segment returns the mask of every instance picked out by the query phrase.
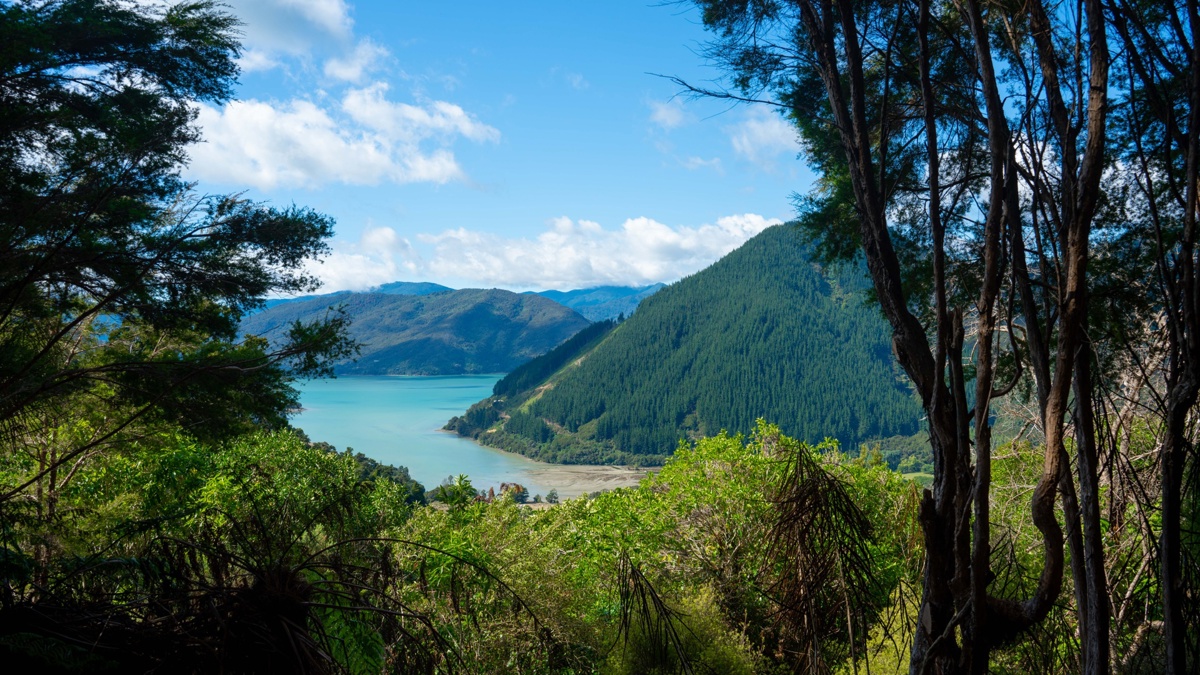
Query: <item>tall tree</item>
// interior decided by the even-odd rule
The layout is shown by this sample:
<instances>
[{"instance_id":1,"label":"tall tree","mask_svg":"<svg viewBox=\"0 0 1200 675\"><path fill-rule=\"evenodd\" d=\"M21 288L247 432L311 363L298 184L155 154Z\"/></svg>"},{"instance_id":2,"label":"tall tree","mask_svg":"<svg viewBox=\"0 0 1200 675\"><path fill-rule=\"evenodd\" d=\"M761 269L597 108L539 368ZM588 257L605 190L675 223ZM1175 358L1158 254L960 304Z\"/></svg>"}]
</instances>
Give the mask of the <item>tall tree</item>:
<instances>
[{"instance_id":1,"label":"tall tree","mask_svg":"<svg viewBox=\"0 0 1200 675\"><path fill-rule=\"evenodd\" d=\"M1187 673L1188 632L1184 606L1189 604L1185 586L1183 511L1184 478L1188 467L1197 470L1191 427L1200 386L1200 278L1198 274L1197 219L1200 208L1200 65L1200 8L1194 0L1166 3L1114 0L1105 3L1122 49L1117 67L1129 89L1128 105L1122 116L1121 152L1129 167L1130 207L1140 244L1148 251L1155 274L1150 289L1166 328L1167 348L1163 393L1156 406L1166 425L1160 448L1162 524L1159 557L1167 673ZM1193 659L1200 659L1200 639L1192 629Z\"/></svg>"},{"instance_id":2,"label":"tall tree","mask_svg":"<svg viewBox=\"0 0 1200 675\"><path fill-rule=\"evenodd\" d=\"M180 176L188 145L199 140L195 102L228 100L237 74L236 20L211 1L185 2L158 9L114 0L28 0L0 5L0 231L0 425L5 453L40 447L48 430L97 410L90 430L69 447L42 454L32 475L0 488L0 504L54 474L58 469L116 441L142 421L166 420L199 435L221 436L251 425L280 424L296 397L287 374L321 372L327 356L346 353L341 317L293 328L288 343L272 351L262 339L238 339L238 321L268 293L310 290L317 282L302 271L301 261L325 251L332 220L304 208L272 209L235 196L198 196Z\"/></svg>"},{"instance_id":3,"label":"tall tree","mask_svg":"<svg viewBox=\"0 0 1200 675\"><path fill-rule=\"evenodd\" d=\"M986 672L991 652L1043 620L1060 594L1064 576L1064 541L1070 547L1085 672L1108 672L1108 610L1100 525L1097 459L1090 415L1091 359L1087 333L1090 238L1101 200L1101 179L1108 165L1109 51L1103 7L1098 0L1085 0L1076 14L1038 0L1017 5L969 0L951 3L826 0L701 0L706 25L718 35L710 55L732 73L738 93L699 91L724 97L772 101L796 123L809 160L822 176L816 192L802 200L801 225L815 238L826 260L865 257L880 309L892 326L895 356L913 383L927 414L936 478L919 507L927 559L922 602L912 650L911 672ZM1033 493L1030 515L1042 538L1043 568L1024 598L993 595L990 506L992 402L1032 377L1045 445L1041 477ZM1078 469L1072 471L1065 441L1074 389ZM1065 523L1054 513L1061 492Z\"/></svg>"}]
</instances>

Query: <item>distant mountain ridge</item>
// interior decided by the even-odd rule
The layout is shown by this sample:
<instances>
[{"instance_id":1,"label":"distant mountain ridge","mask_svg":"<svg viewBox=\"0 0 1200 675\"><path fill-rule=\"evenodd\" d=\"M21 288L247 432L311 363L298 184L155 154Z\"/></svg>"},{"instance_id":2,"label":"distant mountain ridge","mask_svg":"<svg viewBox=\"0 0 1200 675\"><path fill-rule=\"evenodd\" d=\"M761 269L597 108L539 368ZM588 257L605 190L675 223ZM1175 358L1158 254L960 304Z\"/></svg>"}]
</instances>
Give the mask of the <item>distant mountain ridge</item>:
<instances>
[{"instance_id":1,"label":"distant mountain ridge","mask_svg":"<svg viewBox=\"0 0 1200 675\"><path fill-rule=\"evenodd\" d=\"M399 295L412 295L417 296L452 290L451 288L431 282L408 282L398 281L385 284L375 288L365 291L361 293L377 293ZM330 298L349 295L356 291L340 291L326 294L300 296L291 298L279 298L267 300L263 309L269 309L284 304L321 298Z\"/></svg>"},{"instance_id":2,"label":"distant mountain ridge","mask_svg":"<svg viewBox=\"0 0 1200 675\"><path fill-rule=\"evenodd\" d=\"M549 298L575 310L593 322L617 318L622 315L629 316L635 311L641 301L663 288L665 284L659 283L647 286L637 287L605 286L567 291L549 290L536 292L537 294Z\"/></svg>"},{"instance_id":3,"label":"distant mountain ridge","mask_svg":"<svg viewBox=\"0 0 1200 675\"><path fill-rule=\"evenodd\" d=\"M865 281L860 270L823 270L809 261L808 251L794 230L778 226L769 228L708 268L652 294L624 323L593 324L588 330L498 381L493 396L448 422L447 428L485 443L543 460L572 463L658 463L673 452L679 440L715 434L721 430L750 432L759 416L779 425L786 434L813 442L834 436L850 447L872 439L912 435L919 430L920 409L892 362L889 330L875 309L864 304Z\"/></svg>"},{"instance_id":4,"label":"distant mountain ridge","mask_svg":"<svg viewBox=\"0 0 1200 675\"><path fill-rule=\"evenodd\" d=\"M335 371L341 374L372 375L442 375L507 372L558 345L588 325L588 320L565 306L544 297L493 289L444 290L421 294L397 294L396 290L425 290L421 284L390 285L391 291L337 293L278 304L248 317L241 325L241 332L272 338L296 320L310 320L324 316L334 306L341 306L351 319L350 336L363 346L358 361L336 364Z\"/></svg>"},{"instance_id":5,"label":"distant mountain ridge","mask_svg":"<svg viewBox=\"0 0 1200 675\"><path fill-rule=\"evenodd\" d=\"M555 290L531 291L526 293L546 297L574 310L590 321L602 321L632 314L640 302L666 285L660 283L642 287L604 286L564 291ZM430 282L412 282L398 281L381 285L366 291L340 291L326 294L301 296L293 298L279 298L267 300L263 309L268 309L284 304L321 298L343 297L356 293L377 293L401 295L425 295L453 290L448 287Z\"/></svg>"}]
</instances>

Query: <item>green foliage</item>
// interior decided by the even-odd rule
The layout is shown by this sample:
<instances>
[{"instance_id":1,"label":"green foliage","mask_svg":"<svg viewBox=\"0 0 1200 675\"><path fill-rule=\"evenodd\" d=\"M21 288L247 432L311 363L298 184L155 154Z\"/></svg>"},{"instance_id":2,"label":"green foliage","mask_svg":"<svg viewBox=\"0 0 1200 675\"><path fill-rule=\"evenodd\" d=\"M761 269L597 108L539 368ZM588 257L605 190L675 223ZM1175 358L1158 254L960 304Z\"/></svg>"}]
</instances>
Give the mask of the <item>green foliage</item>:
<instances>
[{"instance_id":1,"label":"green foliage","mask_svg":"<svg viewBox=\"0 0 1200 675\"><path fill-rule=\"evenodd\" d=\"M680 649L689 666L696 664L705 672L733 675L749 675L769 671L767 658L755 652L746 635L726 625L712 588L699 588L691 595L679 601L679 616L673 620L680 639ZM645 632L641 623L635 625L631 635L610 652L603 671L612 675L670 675L681 672L683 661L672 650L665 660L657 653L657 647Z\"/></svg>"},{"instance_id":2,"label":"green foliage","mask_svg":"<svg viewBox=\"0 0 1200 675\"><path fill-rule=\"evenodd\" d=\"M549 350L589 325L586 319L558 303L534 294L519 294L497 289L465 289L416 295L381 292L335 294L279 304L244 319L240 330L277 340L283 328L297 321L312 321L327 316L336 305L353 321L348 334L363 347L358 360L343 360L336 365L338 373L362 375L429 375L506 372Z\"/></svg>"},{"instance_id":3,"label":"green foliage","mask_svg":"<svg viewBox=\"0 0 1200 675\"><path fill-rule=\"evenodd\" d=\"M771 557L771 527L778 510L775 498L791 455L804 452L840 483L876 529L868 550L882 605L901 587L912 588L920 574L919 537L911 511L916 496L913 485L870 458L847 458L830 445L820 451L780 435L777 428L761 424L751 440L724 434L681 446L658 473L647 477L640 486L573 500L547 510L526 510L504 500L447 511L421 509L404 526L401 536L503 572L503 580L532 607L543 632L553 636L562 664L573 664L573 671L542 666L531 672L674 672L681 663L671 650L665 658L646 626L634 618L628 633L621 633L620 560L627 559L641 571L670 610L682 652L695 672L774 672L792 662L793 638L782 628L775 584L786 567ZM446 608L438 611L470 656L463 666L467 671L484 672L495 666L490 656L519 644L539 650L535 626L509 623L486 585L472 591L467 584L453 594L461 605L473 602L470 627ZM425 559L425 580L450 596L456 574L464 573L451 558L435 555ZM826 635L829 656L836 662L848 653L845 621ZM837 583L832 583L837 616L845 616ZM868 627L879 617L862 615Z\"/></svg>"},{"instance_id":4,"label":"green foliage","mask_svg":"<svg viewBox=\"0 0 1200 675\"><path fill-rule=\"evenodd\" d=\"M147 625L132 632L92 634L86 626L54 627L77 639L104 641L117 634L131 636L119 668L173 667L183 655L199 666L218 668L242 657L259 668L290 667L327 653L337 668L358 672L423 670L477 672L517 669L532 673L653 672L657 647L641 627L622 634L619 560L634 562L672 610L684 657L701 672L772 672L787 661L788 637L777 629L779 608L770 588L781 570L770 554L774 497L790 453L807 453L845 484L868 517L880 520L871 558L886 594L910 573L902 528L894 525L912 488L876 461L850 460L826 447L821 454L762 425L752 440L724 435L681 446L665 467L638 486L533 512L511 498L482 503L466 475L450 479L429 494L450 507L414 505L404 485L380 477L350 452L338 453L291 433L257 433L214 447L179 434L165 434L89 463L60 499L72 519L39 531L19 526L20 550L38 551L35 541L57 540L50 557L32 556L25 562L59 601L89 599L107 621L129 627L140 621L121 597L161 597L161 573L171 577L170 598L200 597L225 611L236 635L216 650L172 632L155 632ZM157 607L199 637L218 629L190 608L208 605L168 600ZM830 635L831 654L842 654L847 636L843 627ZM274 616L287 616L285 633L269 628ZM110 563L79 566L71 561L98 556ZM302 646L299 653L279 649L290 640Z\"/></svg>"},{"instance_id":5,"label":"green foliage","mask_svg":"<svg viewBox=\"0 0 1200 675\"><path fill-rule=\"evenodd\" d=\"M214 443L263 426L280 428L297 397L289 377L327 372L328 362L351 354L343 317L286 326L274 348L261 339L238 339L237 323L268 294L310 290L317 282L301 268L304 261L325 252L334 223L326 216L298 207L275 209L235 196L197 197L179 175L188 145L200 139L194 122L197 101L219 104L230 97L237 73L236 20L212 2L174 3L168 9L97 0L41 0L0 5L0 184L0 352L0 419L7 455L38 455L41 470L0 486L0 505L59 467L123 441L179 426ZM75 434L75 446L64 445L59 430L86 418L90 434Z\"/></svg>"},{"instance_id":6,"label":"green foliage","mask_svg":"<svg viewBox=\"0 0 1200 675\"><path fill-rule=\"evenodd\" d=\"M407 494L406 501L413 503L425 503L425 488L412 477L406 467L383 464L358 452L353 452L352 448L346 448L345 455L352 458L358 468L358 479L363 482L389 481L401 487Z\"/></svg>"},{"instance_id":7,"label":"green foliage","mask_svg":"<svg viewBox=\"0 0 1200 675\"><path fill-rule=\"evenodd\" d=\"M465 474L460 474L452 477L448 477L436 488L427 493L428 498L433 501L437 501L448 505L453 510L462 510L472 503L479 494Z\"/></svg>"}]
</instances>

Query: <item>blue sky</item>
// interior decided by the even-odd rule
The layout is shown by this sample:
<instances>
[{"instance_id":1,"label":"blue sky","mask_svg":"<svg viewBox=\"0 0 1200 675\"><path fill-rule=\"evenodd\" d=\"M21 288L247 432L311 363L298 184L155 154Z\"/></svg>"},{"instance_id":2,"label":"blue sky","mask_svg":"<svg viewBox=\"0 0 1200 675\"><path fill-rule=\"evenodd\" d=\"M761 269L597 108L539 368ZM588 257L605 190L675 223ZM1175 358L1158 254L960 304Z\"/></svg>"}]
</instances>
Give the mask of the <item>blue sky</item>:
<instances>
[{"instance_id":1,"label":"blue sky","mask_svg":"<svg viewBox=\"0 0 1200 675\"><path fill-rule=\"evenodd\" d=\"M692 6L628 0L597 2L396 2L353 0L233 0L227 4L244 22L243 72L236 100L221 108L201 106L199 117L206 141L192 149L187 175L209 193L245 190L253 199L310 206L337 219L332 255L312 268L329 290L360 289L395 280L429 280L456 287L498 287L519 290L669 282L699 270L770 224L792 216L791 193L808 191L812 177L798 157L795 135L783 119L766 108L679 97L679 87L653 72L708 85L721 76L699 54L707 37Z\"/></svg>"}]
</instances>

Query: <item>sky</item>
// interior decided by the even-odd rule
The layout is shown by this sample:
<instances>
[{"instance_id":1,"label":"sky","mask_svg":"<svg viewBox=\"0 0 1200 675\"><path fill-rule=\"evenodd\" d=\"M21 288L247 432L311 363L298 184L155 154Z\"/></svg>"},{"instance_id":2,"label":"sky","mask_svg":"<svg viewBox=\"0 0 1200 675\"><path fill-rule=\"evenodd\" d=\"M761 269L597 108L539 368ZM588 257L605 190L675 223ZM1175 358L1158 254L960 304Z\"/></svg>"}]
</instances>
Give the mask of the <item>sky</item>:
<instances>
[{"instance_id":1,"label":"sky","mask_svg":"<svg viewBox=\"0 0 1200 675\"><path fill-rule=\"evenodd\" d=\"M243 23L242 72L235 99L221 107L201 104L198 117L205 141L192 147L185 175L205 193L244 192L247 197L280 206L301 205L329 214L337 223L330 256L310 266L328 291L361 290L392 281L431 281L451 286L540 290L670 282L700 270L771 224L793 217L792 194L808 192L813 177L800 158L794 130L769 108L687 97L665 74L711 88L722 76L702 55L707 35L693 6L632 0L572 1L225 0Z\"/></svg>"}]
</instances>

